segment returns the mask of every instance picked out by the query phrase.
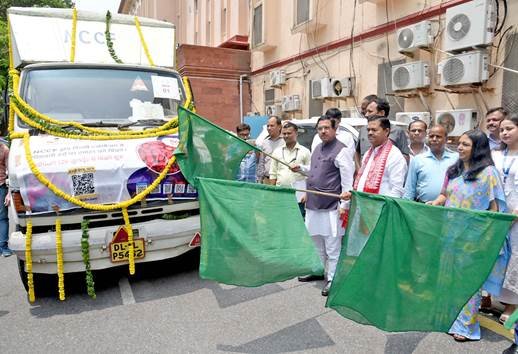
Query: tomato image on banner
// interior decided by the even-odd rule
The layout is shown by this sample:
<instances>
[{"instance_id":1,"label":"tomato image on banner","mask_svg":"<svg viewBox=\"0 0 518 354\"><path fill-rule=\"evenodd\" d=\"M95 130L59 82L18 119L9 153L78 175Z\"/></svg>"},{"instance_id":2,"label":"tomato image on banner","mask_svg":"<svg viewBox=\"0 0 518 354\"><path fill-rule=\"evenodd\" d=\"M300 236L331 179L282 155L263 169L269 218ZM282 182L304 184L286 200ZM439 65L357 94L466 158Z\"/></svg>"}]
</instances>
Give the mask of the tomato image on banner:
<instances>
[{"instance_id":1,"label":"tomato image on banner","mask_svg":"<svg viewBox=\"0 0 518 354\"><path fill-rule=\"evenodd\" d=\"M127 187L131 196L139 193L152 183L163 170L172 157L175 150L178 145L179 140L177 135L170 135L161 137L154 141L150 141L143 143L137 147L137 152L140 159L145 163L146 167L140 169L136 171L129 177ZM157 188L149 195L147 199L152 199L154 198L161 199L171 195L175 198L194 198L197 196L196 191L191 185L189 185L181 173L178 166L175 162L170 168L166 177Z\"/></svg>"}]
</instances>

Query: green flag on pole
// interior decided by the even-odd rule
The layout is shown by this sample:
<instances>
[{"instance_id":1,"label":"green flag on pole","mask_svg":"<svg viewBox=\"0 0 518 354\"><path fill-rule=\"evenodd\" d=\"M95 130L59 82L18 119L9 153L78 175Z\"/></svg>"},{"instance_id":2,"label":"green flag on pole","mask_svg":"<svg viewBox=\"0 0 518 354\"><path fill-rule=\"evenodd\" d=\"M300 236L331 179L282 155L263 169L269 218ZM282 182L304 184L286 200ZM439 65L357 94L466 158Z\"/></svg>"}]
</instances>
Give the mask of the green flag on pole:
<instances>
[{"instance_id":1,"label":"green flag on pole","mask_svg":"<svg viewBox=\"0 0 518 354\"><path fill-rule=\"evenodd\" d=\"M348 227L337 269L326 306L334 309L343 316L363 324L370 324L387 331L447 331L468 299L480 288L491 272L501 249L514 216L507 214L456 208L437 207L383 196L354 192Z\"/></svg>"},{"instance_id":2,"label":"green flag on pole","mask_svg":"<svg viewBox=\"0 0 518 354\"><path fill-rule=\"evenodd\" d=\"M294 190L272 186L214 179L198 178L198 185L201 219L201 238L200 277L215 280L222 283L243 286L258 286L269 283L287 280L303 274L323 274L323 267L312 240L305 227L296 199Z\"/></svg>"},{"instance_id":3,"label":"green flag on pole","mask_svg":"<svg viewBox=\"0 0 518 354\"><path fill-rule=\"evenodd\" d=\"M197 186L196 177L202 177L224 179L231 180L235 179L242 159L251 150L260 150L252 145L201 117L196 114L189 111L182 107L178 107L179 131L179 135L180 141L178 147L175 151L175 155L178 163L183 174L190 184Z\"/></svg>"}]
</instances>

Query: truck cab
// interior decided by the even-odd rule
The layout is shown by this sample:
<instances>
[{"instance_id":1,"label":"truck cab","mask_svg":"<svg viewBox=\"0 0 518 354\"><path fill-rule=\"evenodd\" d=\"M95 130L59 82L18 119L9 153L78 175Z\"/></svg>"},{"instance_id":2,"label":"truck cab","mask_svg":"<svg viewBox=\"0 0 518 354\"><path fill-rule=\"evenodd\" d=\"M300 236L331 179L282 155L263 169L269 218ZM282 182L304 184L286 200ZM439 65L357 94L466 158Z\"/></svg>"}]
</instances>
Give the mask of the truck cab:
<instances>
[{"instance_id":1,"label":"truck cab","mask_svg":"<svg viewBox=\"0 0 518 354\"><path fill-rule=\"evenodd\" d=\"M66 134L78 134L77 126L62 124L60 130L63 136L57 136L33 127L27 119L16 114L12 132L30 132L29 146L21 139L12 139L9 160L9 187L12 198L9 216L14 229L8 244L18 257L22 279L26 286L26 235L29 218L32 228L32 273L57 273L56 232L56 218L60 217L64 273L85 271L81 248L82 223L88 220L90 269L94 270L108 268L128 263L128 252L118 238L125 232L122 210L98 211L85 208L63 199L36 178L31 161L46 178L66 194L91 204L108 205L130 199L152 184L172 157L178 142L177 134L149 136L142 138L100 140L92 139L67 139ZM60 43L47 43L48 48L70 45L70 10L22 8L12 8L8 10L15 65L19 72L18 99L40 114L62 122L75 122L87 127L123 133L153 131L176 118L178 105L186 105L187 92L180 75L171 68L174 64L174 26L154 20L141 20L143 29L147 29L149 50L169 46L156 57L156 62L165 66L149 65L141 50L136 53L122 49L132 40L124 27L131 26L132 16L113 16L114 37L118 39L121 56L128 64L115 64L100 36L94 34L95 47L85 48L78 42L75 62L68 62L66 54L54 59L55 53L36 53L30 42L38 39L39 34L29 40L24 31L36 19L42 31L57 33L64 28L62 36L49 37ZM177 165L173 164L160 184L140 202L127 207L133 231L136 263L161 260L178 256L196 246L194 238L199 239L200 222L197 192L183 177ZM105 24L100 14L78 14L77 32L103 33ZM95 51L99 51L97 61L93 60ZM165 35L169 43L159 40Z\"/></svg>"}]
</instances>

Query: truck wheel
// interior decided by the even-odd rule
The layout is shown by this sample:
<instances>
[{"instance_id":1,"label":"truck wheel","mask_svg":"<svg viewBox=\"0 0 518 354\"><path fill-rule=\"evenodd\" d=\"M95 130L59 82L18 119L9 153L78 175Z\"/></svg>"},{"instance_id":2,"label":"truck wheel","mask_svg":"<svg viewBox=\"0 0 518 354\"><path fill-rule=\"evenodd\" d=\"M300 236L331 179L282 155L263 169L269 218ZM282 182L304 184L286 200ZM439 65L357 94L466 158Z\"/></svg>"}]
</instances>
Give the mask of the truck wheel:
<instances>
[{"instance_id":1,"label":"truck wheel","mask_svg":"<svg viewBox=\"0 0 518 354\"><path fill-rule=\"evenodd\" d=\"M25 270L25 263L23 260L19 259L17 259L18 263L18 267L20 278L25 289L28 293L28 286L27 273Z\"/></svg>"}]
</instances>

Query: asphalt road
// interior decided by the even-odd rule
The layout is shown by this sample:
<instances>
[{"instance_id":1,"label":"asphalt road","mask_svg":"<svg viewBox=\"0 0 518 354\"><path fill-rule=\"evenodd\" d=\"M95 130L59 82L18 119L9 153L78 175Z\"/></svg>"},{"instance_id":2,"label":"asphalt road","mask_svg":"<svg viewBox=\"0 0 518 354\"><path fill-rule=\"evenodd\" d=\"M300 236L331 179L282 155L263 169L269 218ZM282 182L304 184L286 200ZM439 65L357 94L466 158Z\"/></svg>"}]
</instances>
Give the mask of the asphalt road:
<instances>
[{"instance_id":1,"label":"asphalt road","mask_svg":"<svg viewBox=\"0 0 518 354\"><path fill-rule=\"evenodd\" d=\"M175 260L150 264L137 264L137 274L128 280L127 267L95 273L97 299L92 300L85 293L82 276L66 277L66 301L60 302L54 292L54 278L44 279L49 286L36 288L37 302L29 305L19 277L15 257L0 258L0 353L92 353L117 352L150 353L396 353L500 353L511 343L506 339L483 328L483 338L480 342L457 343L448 335L440 333L388 333L344 319L333 311L324 307L325 299L320 294L322 283L300 283L294 280L253 288L233 287L199 279L197 272L198 255L192 252Z\"/></svg>"}]
</instances>

